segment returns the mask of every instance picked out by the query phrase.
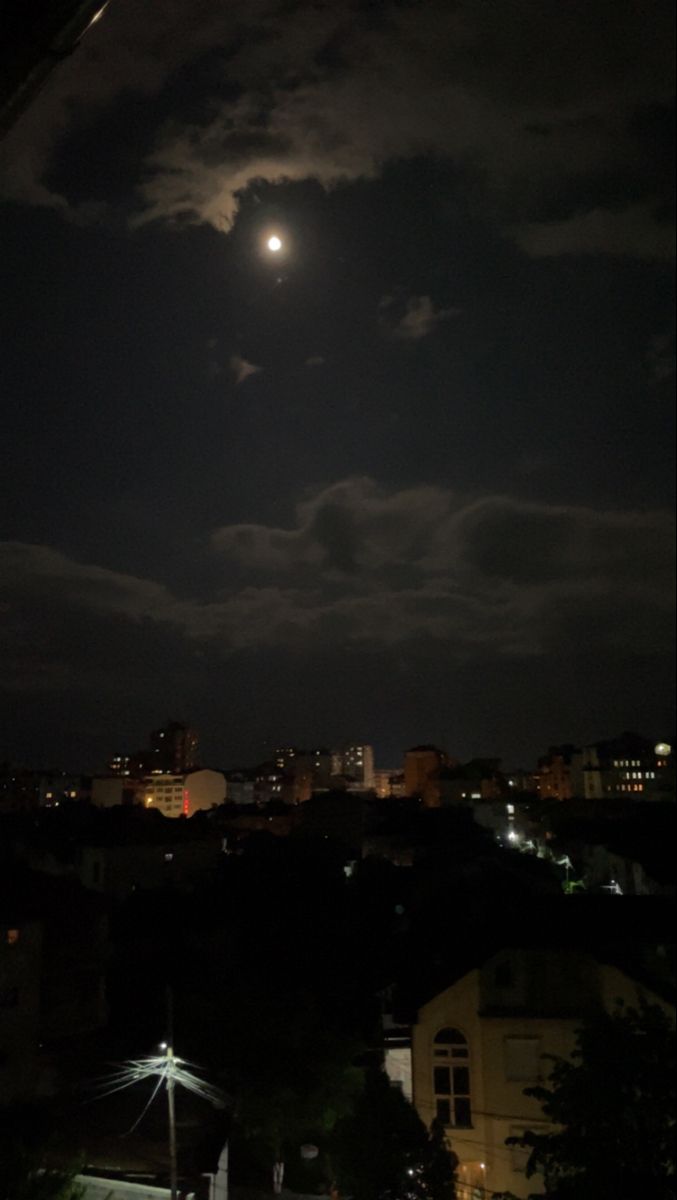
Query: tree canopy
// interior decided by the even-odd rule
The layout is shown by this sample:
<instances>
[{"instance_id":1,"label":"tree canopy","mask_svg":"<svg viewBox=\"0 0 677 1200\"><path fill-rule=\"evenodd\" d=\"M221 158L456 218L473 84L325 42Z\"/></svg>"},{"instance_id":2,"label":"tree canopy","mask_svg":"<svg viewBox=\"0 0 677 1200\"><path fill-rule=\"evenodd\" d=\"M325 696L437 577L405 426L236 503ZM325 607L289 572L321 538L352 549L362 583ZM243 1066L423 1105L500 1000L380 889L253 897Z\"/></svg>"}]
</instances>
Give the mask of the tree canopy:
<instances>
[{"instance_id":1,"label":"tree canopy","mask_svg":"<svg viewBox=\"0 0 677 1200\"><path fill-rule=\"evenodd\" d=\"M526 1132L524 1137L507 1141L530 1149L527 1177L541 1171L547 1196L563 1200L618 1200L622 1197L651 1196L652 1200L667 1200L676 1196L675 1151L675 1030L661 1006L643 1003L635 1010L619 1002L613 1012L598 1015L579 1030L572 1059L554 1058L548 1085L525 1089L525 1094L538 1098L553 1129L545 1133Z\"/></svg>"},{"instance_id":2,"label":"tree canopy","mask_svg":"<svg viewBox=\"0 0 677 1200\"><path fill-rule=\"evenodd\" d=\"M331 1144L332 1163L341 1194L367 1200L452 1200L455 1195L454 1182L455 1158L445 1145L442 1129L434 1128L429 1132L400 1090L391 1086L382 1070L371 1069L367 1074L364 1089L351 1114L337 1124Z\"/></svg>"}]
</instances>

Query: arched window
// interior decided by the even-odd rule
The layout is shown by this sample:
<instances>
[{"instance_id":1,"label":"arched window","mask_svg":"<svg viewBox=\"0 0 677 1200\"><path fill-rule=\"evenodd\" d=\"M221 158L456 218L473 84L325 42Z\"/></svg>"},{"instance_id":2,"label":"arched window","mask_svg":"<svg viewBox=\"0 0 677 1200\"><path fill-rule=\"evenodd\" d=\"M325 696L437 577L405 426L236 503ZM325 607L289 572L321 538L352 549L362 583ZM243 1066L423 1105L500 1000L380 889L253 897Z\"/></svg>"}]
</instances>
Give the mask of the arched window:
<instances>
[{"instance_id":1,"label":"arched window","mask_svg":"<svg viewBox=\"0 0 677 1200\"><path fill-rule=\"evenodd\" d=\"M456 1127L471 1127L470 1075L469 1068L469 1050L467 1040L461 1032L454 1028L444 1028L435 1035L433 1047L433 1086L437 1119L445 1125Z\"/></svg>"}]
</instances>

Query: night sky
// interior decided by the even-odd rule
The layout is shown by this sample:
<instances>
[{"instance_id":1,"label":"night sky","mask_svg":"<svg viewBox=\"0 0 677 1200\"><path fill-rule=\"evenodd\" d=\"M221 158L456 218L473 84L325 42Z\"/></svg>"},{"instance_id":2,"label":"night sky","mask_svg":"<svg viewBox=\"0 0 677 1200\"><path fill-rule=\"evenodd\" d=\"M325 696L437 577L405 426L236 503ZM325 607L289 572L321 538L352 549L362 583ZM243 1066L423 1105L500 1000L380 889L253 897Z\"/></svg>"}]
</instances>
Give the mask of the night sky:
<instances>
[{"instance_id":1,"label":"night sky","mask_svg":"<svg viewBox=\"0 0 677 1200\"><path fill-rule=\"evenodd\" d=\"M376 2L236 0L115 0L2 144L0 225L2 440L2 694L0 758L94 769L171 716L201 730L204 760L218 767L259 760L278 743L373 741L379 764L396 766L406 745L433 740L460 757L501 754L508 764L529 763L552 742L592 740L630 729L671 740L673 525L672 3L584 0ZM280 257L265 251L265 236L275 230L285 242Z\"/></svg>"}]
</instances>

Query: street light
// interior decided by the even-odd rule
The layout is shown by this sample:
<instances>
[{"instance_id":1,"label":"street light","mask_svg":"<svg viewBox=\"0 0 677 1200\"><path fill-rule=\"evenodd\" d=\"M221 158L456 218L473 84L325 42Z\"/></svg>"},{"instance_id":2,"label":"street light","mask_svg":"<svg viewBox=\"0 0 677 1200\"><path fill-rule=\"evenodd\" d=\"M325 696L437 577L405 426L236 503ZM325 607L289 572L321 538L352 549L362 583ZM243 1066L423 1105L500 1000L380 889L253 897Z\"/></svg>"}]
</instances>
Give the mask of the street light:
<instances>
[{"instance_id":1,"label":"street light","mask_svg":"<svg viewBox=\"0 0 677 1200\"><path fill-rule=\"evenodd\" d=\"M126 1089L137 1083L152 1079L156 1080L156 1084L147 1103L129 1132L136 1129L164 1084L167 1095L170 1189L171 1200L178 1200L178 1179L175 1099L175 1090L178 1085L219 1107L224 1107L224 1097L220 1090L203 1080L188 1069L188 1064L182 1059L174 1055L172 1043L163 1042L158 1047L163 1053L125 1062L121 1065L120 1070L103 1082L109 1085L100 1094L98 1099Z\"/></svg>"}]
</instances>

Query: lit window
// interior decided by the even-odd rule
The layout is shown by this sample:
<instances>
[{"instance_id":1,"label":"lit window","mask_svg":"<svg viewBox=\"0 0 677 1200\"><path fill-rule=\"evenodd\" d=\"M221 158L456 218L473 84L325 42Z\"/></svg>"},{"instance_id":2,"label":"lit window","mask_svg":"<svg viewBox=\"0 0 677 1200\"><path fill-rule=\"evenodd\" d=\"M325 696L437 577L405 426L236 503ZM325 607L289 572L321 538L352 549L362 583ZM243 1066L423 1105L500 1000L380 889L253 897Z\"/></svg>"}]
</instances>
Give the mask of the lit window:
<instances>
[{"instance_id":1,"label":"lit window","mask_svg":"<svg viewBox=\"0 0 677 1200\"><path fill-rule=\"evenodd\" d=\"M466 1038L458 1029L446 1028L438 1032L434 1040L433 1088L435 1099L435 1110L437 1119L445 1125L461 1128L467 1128L471 1126L469 1051Z\"/></svg>"}]
</instances>

